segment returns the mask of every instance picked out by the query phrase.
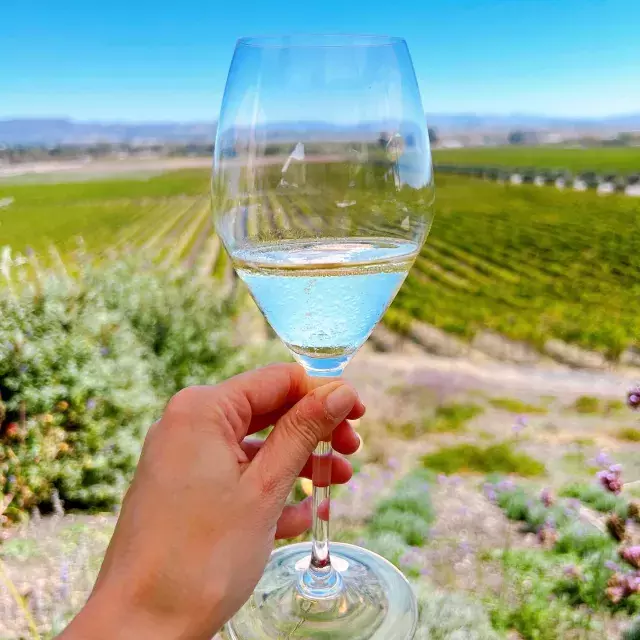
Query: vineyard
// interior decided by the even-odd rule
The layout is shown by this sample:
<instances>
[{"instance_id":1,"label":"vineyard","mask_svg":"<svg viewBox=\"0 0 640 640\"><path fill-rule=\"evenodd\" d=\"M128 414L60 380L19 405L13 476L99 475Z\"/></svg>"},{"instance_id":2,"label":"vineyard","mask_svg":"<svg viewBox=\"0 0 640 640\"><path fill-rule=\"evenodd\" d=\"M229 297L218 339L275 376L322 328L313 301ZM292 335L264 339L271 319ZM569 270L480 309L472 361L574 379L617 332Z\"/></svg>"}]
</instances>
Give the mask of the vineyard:
<instances>
[{"instance_id":1,"label":"vineyard","mask_svg":"<svg viewBox=\"0 0 640 640\"><path fill-rule=\"evenodd\" d=\"M640 265L640 202L620 195L602 198L593 193L571 193L526 186L499 185L459 177L441 176L438 181L437 212L431 235L387 319L400 328L414 317L469 339L479 329L490 329L514 339L526 341L541 347L548 338L559 338L616 357L638 338L640 323L635 309Z\"/></svg>"},{"instance_id":2,"label":"vineyard","mask_svg":"<svg viewBox=\"0 0 640 640\"><path fill-rule=\"evenodd\" d=\"M0 185L0 198L12 198L13 202L4 210L0 209L1 244L10 246L18 261L26 259L39 265L61 261L71 268L79 253L85 252L106 257L110 254L122 255L140 253L165 265L177 265L192 269L202 277L213 274L230 281L234 273L219 240L213 232L210 207L208 171L189 170L169 173L147 180L116 180L70 184Z\"/></svg>"},{"instance_id":3,"label":"vineyard","mask_svg":"<svg viewBox=\"0 0 640 640\"><path fill-rule=\"evenodd\" d=\"M0 249L0 316L0 525L0 638L52 640L88 598L116 519L108 511L117 505L134 469L144 432L176 390L192 384L213 384L240 371L287 355L271 341L250 344L261 327L244 310L244 296L226 296L238 281L211 221L208 170L187 170L149 178L58 184L1 184L0 189ZM626 396L627 372L520 368L488 362L381 354L365 350L347 369L347 377L362 393L368 412L356 425L363 445L353 458L354 479L333 492L331 538L372 548L400 568L414 584L422 612L416 640L557 640L631 640L640 636L640 430L631 409L640 404L640 388ZM488 330L541 350L554 337L613 357L637 343L640 325L635 308L640 288L640 201L630 197L495 183L462 176L440 175L432 232L384 322L398 334L415 334L415 326L430 327L466 346ZM237 221L251 237L273 241L286 229L291 236L312 237L328 217L315 198L273 189ZM336 232L355 233L369 223L372 235L398 231L394 206L379 205L379 193L356 190L352 228L336 227ZM330 184L340 211L346 199L337 175ZM309 486L298 482L290 499L301 500ZM419 208L418 195L407 190L405 205Z\"/></svg>"},{"instance_id":4,"label":"vineyard","mask_svg":"<svg viewBox=\"0 0 640 640\"><path fill-rule=\"evenodd\" d=\"M441 175L438 179L436 215L431 233L407 281L386 317L387 325L403 333L415 318L469 341L481 330L489 330L542 349L549 339L559 339L616 358L635 343L640 332L640 323L635 307L639 291L640 255L640 201L615 195L603 198L593 193L560 192L523 185L494 184L458 176ZM78 250L77 236L83 237L83 249L92 252L141 252L164 265L179 264L203 277L213 274L228 283L233 280L233 270L212 229L208 191L208 171L171 172L145 181L113 181L50 185L7 185L0 189L0 198L11 197L14 203L0 211L1 243L10 245L14 253L32 250L46 262L50 245L54 245L67 263ZM308 214L307 226L302 225L298 233L313 236L313 200L295 200L272 192L260 208L263 215L246 219L250 233L266 238L277 232L288 212L294 209ZM365 215L371 210L371 193L359 201Z\"/></svg>"},{"instance_id":5,"label":"vineyard","mask_svg":"<svg viewBox=\"0 0 640 640\"><path fill-rule=\"evenodd\" d=\"M573 173L588 172L628 174L640 173L640 147L618 147L578 149L538 146L532 147L507 146L509 147L487 147L452 149L438 149L433 152L434 162L440 164L471 166L488 166L513 169L520 168L567 171Z\"/></svg>"}]
</instances>

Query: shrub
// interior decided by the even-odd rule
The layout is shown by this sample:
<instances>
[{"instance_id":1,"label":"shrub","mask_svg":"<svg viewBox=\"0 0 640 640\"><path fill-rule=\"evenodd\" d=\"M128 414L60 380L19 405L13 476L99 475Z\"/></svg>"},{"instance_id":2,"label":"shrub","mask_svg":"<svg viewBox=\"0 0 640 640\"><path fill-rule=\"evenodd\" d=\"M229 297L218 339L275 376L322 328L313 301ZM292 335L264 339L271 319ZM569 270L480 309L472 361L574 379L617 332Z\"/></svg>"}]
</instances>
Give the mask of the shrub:
<instances>
[{"instance_id":1,"label":"shrub","mask_svg":"<svg viewBox=\"0 0 640 640\"><path fill-rule=\"evenodd\" d=\"M615 435L617 439L626 441L635 442L640 442L640 429L633 427L623 427L618 430Z\"/></svg>"},{"instance_id":2,"label":"shrub","mask_svg":"<svg viewBox=\"0 0 640 640\"><path fill-rule=\"evenodd\" d=\"M626 405L622 400L615 399L611 399L606 403L604 411L608 414L614 413L618 413L625 409Z\"/></svg>"},{"instance_id":3,"label":"shrub","mask_svg":"<svg viewBox=\"0 0 640 640\"><path fill-rule=\"evenodd\" d=\"M554 505L547 508L539 498L533 498L523 489L519 487L504 491L499 491L499 485L493 485L497 487L496 494L496 502L510 520L525 522L527 531L536 532L544 525L551 523L556 527L564 525L568 519L567 512L560 506Z\"/></svg>"},{"instance_id":4,"label":"shrub","mask_svg":"<svg viewBox=\"0 0 640 640\"><path fill-rule=\"evenodd\" d=\"M425 491L414 490L410 489L400 491L388 498L384 500L377 506L376 511L379 515L388 511L400 511L418 516L429 524L435 519L435 514L429 496Z\"/></svg>"},{"instance_id":5,"label":"shrub","mask_svg":"<svg viewBox=\"0 0 640 640\"><path fill-rule=\"evenodd\" d=\"M396 433L406 439L410 439L421 436L426 433L446 433L463 431L467 423L475 417L483 413L483 408L477 405L471 404L459 404L455 403L438 407L433 415L416 422L416 421L403 423L399 425L389 424L386 428L392 433Z\"/></svg>"},{"instance_id":6,"label":"shrub","mask_svg":"<svg viewBox=\"0 0 640 640\"><path fill-rule=\"evenodd\" d=\"M627 630L623 633L622 640L640 640L640 619L636 619Z\"/></svg>"},{"instance_id":7,"label":"shrub","mask_svg":"<svg viewBox=\"0 0 640 640\"><path fill-rule=\"evenodd\" d=\"M414 640L497 640L501 637L492 628L488 613L480 603L463 594L440 591L423 582L415 586L416 594L418 598L420 619Z\"/></svg>"},{"instance_id":8,"label":"shrub","mask_svg":"<svg viewBox=\"0 0 640 640\"><path fill-rule=\"evenodd\" d=\"M107 508L116 503L137 461L146 427L157 417L166 399L179 388L188 384L212 382L238 372L251 362L246 353L235 350L231 342L231 307L218 299L211 285L195 286L185 277L130 261L101 267L87 266L72 278L43 272L35 284L20 286L16 293L7 288L0 290L0 444L0 493L14 495L6 514L13 519L37 504L46 509L55 489L68 507Z\"/></svg>"},{"instance_id":9,"label":"shrub","mask_svg":"<svg viewBox=\"0 0 640 640\"><path fill-rule=\"evenodd\" d=\"M403 536L395 532L385 531L375 535L368 536L364 541L364 546L387 559L396 566L400 567L400 560L407 551L408 548Z\"/></svg>"},{"instance_id":10,"label":"shrub","mask_svg":"<svg viewBox=\"0 0 640 640\"><path fill-rule=\"evenodd\" d=\"M448 432L459 431L468 422L484 412L483 408L477 405L456 403L438 407L436 411L433 419L429 425L427 425L427 430L437 432Z\"/></svg>"},{"instance_id":11,"label":"shrub","mask_svg":"<svg viewBox=\"0 0 640 640\"><path fill-rule=\"evenodd\" d=\"M483 447L467 443L441 449L433 453L423 456L422 463L427 468L447 474L458 472L498 473L512 473L524 476L539 476L545 472L544 464L524 453L514 451L511 444L507 442L502 443Z\"/></svg>"},{"instance_id":12,"label":"shrub","mask_svg":"<svg viewBox=\"0 0 640 640\"><path fill-rule=\"evenodd\" d=\"M591 627L590 614L570 606L568 602L560 598L554 598L554 589L563 567L565 560L549 552L537 550L513 550L500 552L506 583L505 587L510 595L492 604L491 617L495 629L506 631L515 628L523 638L541 640L554 640L558 638L573 637L571 632L578 629L586 629Z\"/></svg>"},{"instance_id":13,"label":"shrub","mask_svg":"<svg viewBox=\"0 0 640 640\"><path fill-rule=\"evenodd\" d=\"M611 551L615 545L611 537L592 526L578 521L572 523L561 530L555 546L555 552L567 554L573 553L581 557L586 557L592 554L603 552Z\"/></svg>"},{"instance_id":14,"label":"shrub","mask_svg":"<svg viewBox=\"0 0 640 640\"><path fill-rule=\"evenodd\" d=\"M575 401L574 406L574 410L579 413L584 414L592 414L600 412L600 402L598 398L590 396L581 396Z\"/></svg>"},{"instance_id":15,"label":"shrub","mask_svg":"<svg viewBox=\"0 0 640 640\"><path fill-rule=\"evenodd\" d=\"M545 414L548 412L546 408L541 406L529 404L518 399L508 398L493 398L488 401L493 407L518 414Z\"/></svg>"},{"instance_id":16,"label":"shrub","mask_svg":"<svg viewBox=\"0 0 640 640\"><path fill-rule=\"evenodd\" d=\"M429 524L421 517L412 513L403 511L399 509L388 508L382 512L375 514L372 519L369 525L370 529L375 535L384 532L390 532L399 534L407 545L416 546L420 546L424 544L429 534Z\"/></svg>"},{"instance_id":17,"label":"shrub","mask_svg":"<svg viewBox=\"0 0 640 640\"><path fill-rule=\"evenodd\" d=\"M604 513L614 512L623 518L626 518L628 513L628 504L625 499L610 492L605 490L602 486L591 483L573 483L566 486L560 491L560 495L567 497L579 499L579 500L597 511Z\"/></svg>"}]
</instances>

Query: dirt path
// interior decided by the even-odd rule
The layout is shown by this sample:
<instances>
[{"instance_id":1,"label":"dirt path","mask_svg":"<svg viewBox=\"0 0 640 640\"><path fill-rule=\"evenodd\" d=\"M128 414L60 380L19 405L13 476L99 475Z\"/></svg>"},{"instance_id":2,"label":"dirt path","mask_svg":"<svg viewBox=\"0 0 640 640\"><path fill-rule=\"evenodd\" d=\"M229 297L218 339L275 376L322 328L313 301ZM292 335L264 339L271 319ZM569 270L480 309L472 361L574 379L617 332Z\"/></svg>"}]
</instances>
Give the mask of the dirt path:
<instances>
[{"instance_id":1,"label":"dirt path","mask_svg":"<svg viewBox=\"0 0 640 640\"><path fill-rule=\"evenodd\" d=\"M375 385L376 379L398 384L410 384L439 387L447 385L449 389L462 391L475 389L496 393L510 391L536 395L590 395L604 397L610 396L622 398L629 388L637 379L637 373L622 370L600 371L578 370L560 365L544 366L521 366L492 360L488 358L478 361L462 358L448 358L416 353L410 354L376 353L367 349L357 355L346 371L346 377L355 381L362 381Z\"/></svg>"}]
</instances>

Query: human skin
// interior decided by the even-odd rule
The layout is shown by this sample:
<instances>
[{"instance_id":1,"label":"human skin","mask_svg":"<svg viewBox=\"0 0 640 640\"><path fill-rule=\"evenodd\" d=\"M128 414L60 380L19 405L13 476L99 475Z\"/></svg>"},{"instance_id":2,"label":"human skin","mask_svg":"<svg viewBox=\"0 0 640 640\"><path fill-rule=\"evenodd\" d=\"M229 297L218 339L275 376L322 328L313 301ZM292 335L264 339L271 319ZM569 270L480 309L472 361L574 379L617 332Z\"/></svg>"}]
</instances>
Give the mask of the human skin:
<instances>
[{"instance_id":1,"label":"human skin","mask_svg":"<svg viewBox=\"0 0 640 640\"><path fill-rule=\"evenodd\" d=\"M310 477L312 453L319 441L331 439L335 450L346 455L357 451L360 441L347 420L361 417L365 410L355 391L343 381L310 378L298 364L275 365L237 376L215 386L187 388L171 398L161 419L150 428L133 482L123 502L120 517L90 599L58 640L146 640L209 640L249 597L262 574L276 538L297 536L311 524L310 500L294 505L285 504L297 476ZM351 466L342 456L334 456L331 483L345 483L351 476ZM264 443L245 439L272 424L274 428Z\"/></svg>"}]
</instances>

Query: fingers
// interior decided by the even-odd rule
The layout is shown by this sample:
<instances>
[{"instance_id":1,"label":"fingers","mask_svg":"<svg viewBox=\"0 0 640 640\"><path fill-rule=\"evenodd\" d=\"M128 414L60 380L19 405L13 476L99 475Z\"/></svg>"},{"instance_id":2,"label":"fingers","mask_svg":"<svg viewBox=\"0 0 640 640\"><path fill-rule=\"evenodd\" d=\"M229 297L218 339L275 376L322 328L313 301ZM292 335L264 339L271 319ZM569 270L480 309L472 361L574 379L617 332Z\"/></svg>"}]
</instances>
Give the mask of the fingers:
<instances>
[{"instance_id":1,"label":"fingers","mask_svg":"<svg viewBox=\"0 0 640 640\"><path fill-rule=\"evenodd\" d=\"M219 427L222 421L232 428L238 442L246 436L276 423L298 402L315 388L335 382L327 378L310 378L299 364L278 364L248 372L234 377L215 386L202 386L183 389L172 398L165 411L181 423L191 424L200 429ZM365 410L364 406L358 399L348 417L353 420L361 417Z\"/></svg>"},{"instance_id":2,"label":"fingers","mask_svg":"<svg viewBox=\"0 0 640 640\"><path fill-rule=\"evenodd\" d=\"M275 535L276 539L295 537L305 532L311 527L312 521L312 502L311 498L307 498L298 504L285 506L277 523L276 531Z\"/></svg>"},{"instance_id":3,"label":"fingers","mask_svg":"<svg viewBox=\"0 0 640 640\"><path fill-rule=\"evenodd\" d=\"M253 483L263 497L270 497L267 501L277 508L281 506L298 476L320 440L328 439L336 427L341 424L352 411L358 402L357 394L351 387L339 380L323 385L301 399L297 404L278 420L273 430L243 476L245 481Z\"/></svg>"},{"instance_id":4,"label":"fingers","mask_svg":"<svg viewBox=\"0 0 640 640\"><path fill-rule=\"evenodd\" d=\"M350 480L353 474L353 470L351 464L345 459L335 454L332 458L331 484L344 484ZM253 439L246 439L241 443L241 447L247 456L249 460L253 460L264 444L264 441ZM300 477L312 479L312 467L313 455L306 462L300 473Z\"/></svg>"},{"instance_id":5,"label":"fingers","mask_svg":"<svg viewBox=\"0 0 640 640\"><path fill-rule=\"evenodd\" d=\"M349 422L345 420L333 431L332 438L332 445L334 450L341 454L348 455L355 453L360 445L360 437ZM249 439L249 442L253 442L255 439Z\"/></svg>"},{"instance_id":6,"label":"fingers","mask_svg":"<svg viewBox=\"0 0 640 640\"><path fill-rule=\"evenodd\" d=\"M308 498L295 505L289 505L285 506L278 521L275 535L276 539L296 537L307 531L312 526L312 498ZM329 520L329 510L328 501L323 501L320 505L318 513L321 520Z\"/></svg>"},{"instance_id":7,"label":"fingers","mask_svg":"<svg viewBox=\"0 0 640 640\"><path fill-rule=\"evenodd\" d=\"M345 420L337 426L332 435L332 445L334 450L345 455L350 455L356 452L360 446L360 437L349 422Z\"/></svg>"},{"instance_id":8,"label":"fingers","mask_svg":"<svg viewBox=\"0 0 640 640\"><path fill-rule=\"evenodd\" d=\"M260 415L254 415L252 422L246 434L251 435L268 427L275 425L277 421L291 409L295 403L287 403L272 412ZM366 409L362 402L358 398L358 401L346 419L352 420L356 420L362 417L365 413ZM316 384L315 380L312 378L312 385L321 386ZM326 380L323 384L327 384Z\"/></svg>"}]
</instances>

